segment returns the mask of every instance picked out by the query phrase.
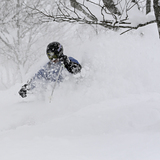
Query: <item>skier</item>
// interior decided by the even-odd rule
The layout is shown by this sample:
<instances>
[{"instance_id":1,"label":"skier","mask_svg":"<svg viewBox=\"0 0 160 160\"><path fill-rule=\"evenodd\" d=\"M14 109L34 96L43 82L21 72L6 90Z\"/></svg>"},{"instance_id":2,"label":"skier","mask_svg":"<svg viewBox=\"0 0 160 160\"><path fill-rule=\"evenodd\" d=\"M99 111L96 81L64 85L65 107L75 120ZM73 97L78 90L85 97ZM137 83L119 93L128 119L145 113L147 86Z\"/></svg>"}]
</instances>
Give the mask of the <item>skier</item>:
<instances>
[{"instance_id":1,"label":"skier","mask_svg":"<svg viewBox=\"0 0 160 160\"><path fill-rule=\"evenodd\" d=\"M27 84L23 85L19 92L19 95L23 98L27 96L27 91L34 89L36 86L36 82L39 81L51 82L55 82L56 80L59 82L62 82L63 78L61 70L61 68L64 64L64 66L68 71L68 72L72 74L76 74L80 72L82 67L81 66L77 60L71 57L67 57L67 56L63 54L63 46L58 42L52 42L47 46L46 53L50 61L41 69L35 74L35 75ZM57 76L58 76L58 80L57 80Z\"/></svg>"}]
</instances>

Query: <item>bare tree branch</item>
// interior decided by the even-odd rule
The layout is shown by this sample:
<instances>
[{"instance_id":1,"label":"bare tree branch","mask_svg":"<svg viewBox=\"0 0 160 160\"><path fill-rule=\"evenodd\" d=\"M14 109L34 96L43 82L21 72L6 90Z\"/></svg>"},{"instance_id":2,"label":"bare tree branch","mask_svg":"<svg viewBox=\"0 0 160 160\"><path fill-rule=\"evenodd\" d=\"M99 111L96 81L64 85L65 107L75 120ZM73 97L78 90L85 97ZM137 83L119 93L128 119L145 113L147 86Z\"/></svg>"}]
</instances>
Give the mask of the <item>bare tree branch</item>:
<instances>
[{"instance_id":1,"label":"bare tree branch","mask_svg":"<svg viewBox=\"0 0 160 160\"><path fill-rule=\"evenodd\" d=\"M46 21L50 21L51 20L57 22L62 22L75 23L79 22L81 24L87 24L98 25L102 26L106 28L111 28L115 29L122 28L135 29L148 25L152 23L153 23L157 22L154 20L144 23L141 24L141 23L136 26L132 26L130 21L127 22L128 18L123 19L118 21L116 17L114 17L115 21L111 20L106 20L105 17L104 13L109 15L110 13L107 12L105 8L98 4L95 4L100 7L101 7L101 11L102 17L103 17L101 21L88 19L84 17L79 16L79 15L75 10L75 9L73 10L67 7L62 3L58 3L60 4L57 4L59 12L59 14L51 14L45 13L41 10L35 7L36 8L29 7L38 14L39 13L44 20L44 18L49 19ZM90 14L91 12L85 5L85 7ZM81 6L84 6L84 4L81 4Z\"/></svg>"}]
</instances>

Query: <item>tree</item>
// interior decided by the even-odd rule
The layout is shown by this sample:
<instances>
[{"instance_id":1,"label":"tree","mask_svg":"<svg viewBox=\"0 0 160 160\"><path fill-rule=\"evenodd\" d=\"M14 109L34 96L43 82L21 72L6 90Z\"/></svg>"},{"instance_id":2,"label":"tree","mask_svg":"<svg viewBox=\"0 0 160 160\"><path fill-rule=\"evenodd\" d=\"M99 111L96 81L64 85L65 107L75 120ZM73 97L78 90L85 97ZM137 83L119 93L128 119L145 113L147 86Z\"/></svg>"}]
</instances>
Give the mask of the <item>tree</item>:
<instances>
[{"instance_id":1,"label":"tree","mask_svg":"<svg viewBox=\"0 0 160 160\"><path fill-rule=\"evenodd\" d=\"M145 22L141 23L141 18L139 21L137 18L137 25L133 25L131 20L130 22L130 10L134 10L136 7L141 13L140 9L140 5L137 3L140 1L134 1L134 4L132 0L117 0L115 4L114 2L116 1L110 0L97 0L96 2L92 0L70 0L71 4L70 6L67 2L67 0L65 2L60 0L56 2L55 2L57 10L43 10L34 6L30 6L30 10L31 9L38 15L39 13L39 17L46 20L47 17L48 21L63 22L76 23L78 22L82 24L87 24L98 25L111 29L117 29L122 28L127 29L127 31L132 29L136 29L152 23L155 23L155 19L150 20ZM144 16L145 18L145 13Z\"/></svg>"},{"instance_id":2,"label":"tree","mask_svg":"<svg viewBox=\"0 0 160 160\"><path fill-rule=\"evenodd\" d=\"M14 0L6 1L5 0L1 2L0 14L1 24L0 22L1 27L0 32L0 57L6 60L6 66L9 61L11 65L12 63L13 65L11 66L16 66L12 72L15 81L19 79L23 82L26 73L31 65L31 60L37 59L40 55L38 54L32 55L32 54L31 50L38 37L39 35L40 37L40 30L43 26L41 21L37 21L36 16L34 19L34 16L31 11L29 11L23 3L25 1L16 0L15 2ZM10 71L6 69L7 74L7 79L10 79L9 73ZM40 7L41 3L37 3L37 7L39 5Z\"/></svg>"}]
</instances>

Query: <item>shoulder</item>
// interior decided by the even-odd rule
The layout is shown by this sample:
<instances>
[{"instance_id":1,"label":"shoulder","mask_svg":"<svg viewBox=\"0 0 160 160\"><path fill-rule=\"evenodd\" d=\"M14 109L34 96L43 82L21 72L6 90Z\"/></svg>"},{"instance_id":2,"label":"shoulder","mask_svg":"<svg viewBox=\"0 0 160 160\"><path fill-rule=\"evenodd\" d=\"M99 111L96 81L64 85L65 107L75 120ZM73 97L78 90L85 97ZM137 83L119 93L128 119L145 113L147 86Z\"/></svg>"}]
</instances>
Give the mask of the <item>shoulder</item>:
<instances>
[{"instance_id":1,"label":"shoulder","mask_svg":"<svg viewBox=\"0 0 160 160\"><path fill-rule=\"evenodd\" d=\"M68 57L70 61L74 62L75 63L79 64L79 62L75 59L72 57Z\"/></svg>"}]
</instances>

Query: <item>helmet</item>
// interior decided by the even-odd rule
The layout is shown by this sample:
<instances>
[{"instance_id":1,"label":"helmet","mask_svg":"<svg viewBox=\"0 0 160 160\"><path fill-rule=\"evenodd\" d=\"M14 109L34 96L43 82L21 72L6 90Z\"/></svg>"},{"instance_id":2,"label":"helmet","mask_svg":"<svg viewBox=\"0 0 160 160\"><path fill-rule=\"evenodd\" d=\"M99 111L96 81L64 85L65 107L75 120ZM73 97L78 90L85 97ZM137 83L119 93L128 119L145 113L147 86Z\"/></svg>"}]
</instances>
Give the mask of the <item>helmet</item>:
<instances>
[{"instance_id":1,"label":"helmet","mask_svg":"<svg viewBox=\"0 0 160 160\"><path fill-rule=\"evenodd\" d=\"M51 60L59 58L62 54L63 56L63 46L58 42L53 42L49 44L48 44L46 52L49 59Z\"/></svg>"}]
</instances>

